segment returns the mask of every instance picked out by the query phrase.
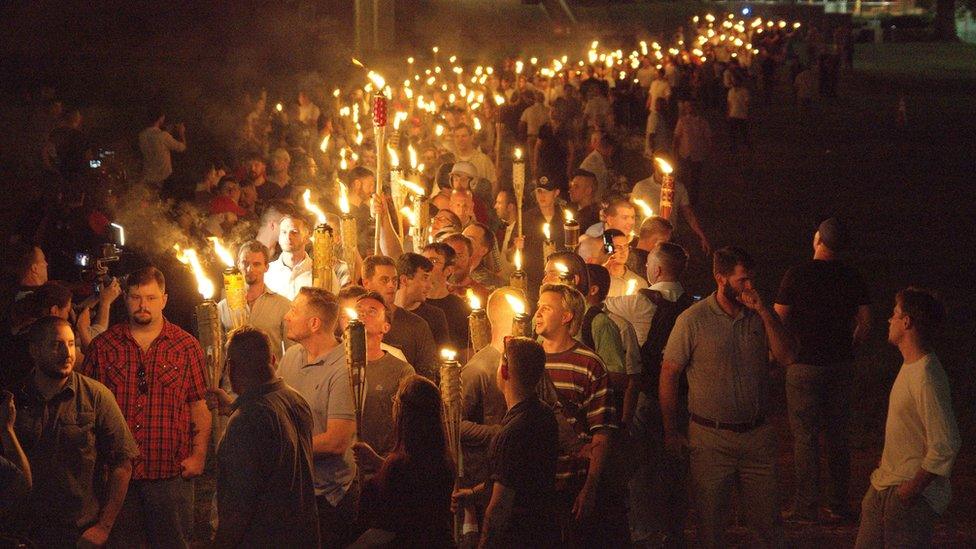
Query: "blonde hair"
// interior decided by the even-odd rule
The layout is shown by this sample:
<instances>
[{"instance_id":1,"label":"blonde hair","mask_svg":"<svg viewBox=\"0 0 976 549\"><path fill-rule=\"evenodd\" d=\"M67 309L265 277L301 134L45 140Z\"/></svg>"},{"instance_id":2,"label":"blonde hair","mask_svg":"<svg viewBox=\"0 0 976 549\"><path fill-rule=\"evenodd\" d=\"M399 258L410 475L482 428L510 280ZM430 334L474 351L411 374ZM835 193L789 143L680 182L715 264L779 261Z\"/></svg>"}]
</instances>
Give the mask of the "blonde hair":
<instances>
[{"instance_id":1,"label":"blonde hair","mask_svg":"<svg viewBox=\"0 0 976 549\"><path fill-rule=\"evenodd\" d=\"M540 295L547 292L559 293L563 307L571 312L573 316L569 326L571 336L574 336L578 333L581 328L586 306L584 297L576 288L563 284L544 284L540 290Z\"/></svg>"}]
</instances>

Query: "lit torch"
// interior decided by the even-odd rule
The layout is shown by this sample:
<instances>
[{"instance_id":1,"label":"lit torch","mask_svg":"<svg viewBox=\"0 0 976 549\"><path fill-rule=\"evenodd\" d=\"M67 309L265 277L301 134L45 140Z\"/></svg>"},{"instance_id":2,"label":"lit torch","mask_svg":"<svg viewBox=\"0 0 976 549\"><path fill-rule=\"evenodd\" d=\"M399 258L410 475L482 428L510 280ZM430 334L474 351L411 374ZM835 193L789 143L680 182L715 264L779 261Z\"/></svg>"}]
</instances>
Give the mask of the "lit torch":
<instances>
[{"instance_id":1,"label":"lit torch","mask_svg":"<svg viewBox=\"0 0 976 549\"><path fill-rule=\"evenodd\" d=\"M565 217L563 226L564 234L564 244L568 250L574 250L578 244L580 233L580 224L575 220L571 211L567 209L563 211Z\"/></svg>"},{"instance_id":2,"label":"lit torch","mask_svg":"<svg viewBox=\"0 0 976 549\"><path fill-rule=\"evenodd\" d=\"M442 364L440 368L440 389L445 411L445 424L449 446L455 458L456 470L455 489L459 488L463 477L463 456L461 444L460 431L462 412L462 397L461 368L457 359L457 353L452 349L445 348L441 350ZM454 518L454 532L455 538L459 543L461 539L464 511L463 507L459 506Z\"/></svg>"},{"instance_id":3,"label":"lit torch","mask_svg":"<svg viewBox=\"0 0 976 549\"><path fill-rule=\"evenodd\" d=\"M552 263L558 279L558 283L566 285L573 286L574 284L568 268L565 263L559 261Z\"/></svg>"},{"instance_id":4,"label":"lit torch","mask_svg":"<svg viewBox=\"0 0 976 549\"><path fill-rule=\"evenodd\" d=\"M522 150L516 147L513 157L513 170L512 174L513 186L516 201L518 220L518 236L523 236L523 230L522 215L525 184L525 163L522 157Z\"/></svg>"},{"instance_id":5,"label":"lit torch","mask_svg":"<svg viewBox=\"0 0 976 549\"><path fill-rule=\"evenodd\" d=\"M543 233L545 238L543 242L543 261L545 261L549 256L557 251L555 243L552 241L551 236L550 223L543 223Z\"/></svg>"},{"instance_id":6,"label":"lit torch","mask_svg":"<svg viewBox=\"0 0 976 549\"><path fill-rule=\"evenodd\" d=\"M217 305L213 300L216 289L213 283L207 276L194 249L183 249L177 244L173 244L177 259L182 263L190 267L196 280L198 291L205 301L195 306L195 316L197 337L204 351L207 363L208 382L210 389L219 386L223 361L222 328L219 318Z\"/></svg>"},{"instance_id":7,"label":"lit torch","mask_svg":"<svg viewBox=\"0 0 976 549\"><path fill-rule=\"evenodd\" d=\"M513 258L513 261L515 269L511 274L509 280L509 285L521 291L523 296L527 296L527 274L522 268L522 254L521 249L516 248Z\"/></svg>"},{"instance_id":8,"label":"lit torch","mask_svg":"<svg viewBox=\"0 0 976 549\"><path fill-rule=\"evenodd\" d=\"M476 353L491 342L491 331L486 312L481 305L481 300L471 288L468 288L466 294L471 311L468 318L471 343L473 352Z\"/></svg>"},{"instance_id":9,"label":"lit torch","mask_svg":"<svg viewBox=\"0 0 976 549\"><path fill-rule=\"evenodd\" d=\"M314 287L320 288L330 291L334 291L333 250L333 229L327 224L324 212L315 204L311 200L311 189L306 189L303 194L304 206L311 213L315 215L317 222L312 236L313 250L313 266L312 270Z\"/></svg>"},{"instance_id":10,"label":"lit torch","mask_svg":"<svg viewBox=\"0 0 976 549\"><path fill-rule=\"evenodd\" d=\"M236 267L233 256L229 250L222 245L217 237L208 237L218 258L225 267L222 276L224 295L235 327L239 327L245 323L247 314L246 301L246 290L244 277L240 270Z\"/></svg>"},{"instance_id":11,"label":"lit torch","mask_svg":"<svg viewBox=\"0 0 976 549\"><path fill-rule=\"evenodd\" d=\"M666 219L670 218L673 203L675 180L673 174L673 168L669 163L660 157L656 157L655 160L662 173L660 208L660 216Z\"/></svg>"},{"instance_id":12,"label":"lit torch","mask_svg":"<svg viewBox=\"0 0 976 549\"><path fill-rule=\"evenodd\" d=\"M511 336L514 337L533 337L532 331L531 320L526 310L526 304L524 300L516 296L506 293L505 298L514 313Z\"/></svg>"}]
</instances>

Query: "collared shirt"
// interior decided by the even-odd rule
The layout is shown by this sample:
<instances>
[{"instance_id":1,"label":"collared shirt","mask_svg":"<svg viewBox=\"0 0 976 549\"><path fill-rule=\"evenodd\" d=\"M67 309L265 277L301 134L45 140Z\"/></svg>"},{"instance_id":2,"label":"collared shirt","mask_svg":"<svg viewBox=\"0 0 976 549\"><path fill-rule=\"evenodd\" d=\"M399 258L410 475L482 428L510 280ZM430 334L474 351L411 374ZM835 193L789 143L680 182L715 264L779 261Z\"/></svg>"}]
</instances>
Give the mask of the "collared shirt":
<instances>
[{"instance_id":1,"label":"collared shirt","mask_svg":"<svg viewBox=\"0 0 976 549\"><path fill-rule=\"evenodd\" d=\"M345 350L341 344L319 356L310 358L303 345L294 345L285 352L279 368L279 373L284 382L296 390L309 404L312 414L312 437L325 433L330 419L356 421L355 408L349 376L345 363ZM316 496L324 495L333 507L339 503L355 479L356 467L351 446L341 455L313 455L315 491Z\"/></svg>"},{"instance_id":2,"label":"collared shirt","mask_svg":"<svg viewBox=\"0 0 976 549\"><path fill-rule=\"evenodd\" d=\"M72 371L61 390L49 399L45 399L33 382L33 376L26 379L14 391L17 408L15 431L32 466L33 486L23 517L31 524L42 526L55 524L72 528L86 527L97 520L100 505L95 489L96 464L114 466L139 455L138 447L112 394L102 383Z\"/></svg>"},{"instance_id":3,"label":"collared shirt","mask_svg":"<svg viewBox=\"0 0 976 549\"><path fill-rule=\"evenodd\" d=\"M255 547L317 547L319 538L312 465L312 414L308 404L298 393L278 379L244 392L235 402L223 437L217 450L217 502L218 524L215 545L219 547L235 545L239 542Z\"/></svg>"},{"instance_id":4,"label":"collared shirt","mask_svg":"<svg viewBox=\"0 0 976 549\"><path fill-rule=\"evenodd\" d=\"M608 298L605 302L607 310L622 317L631 323L636 333L638 343L641 347L646 340L656 308L655 304L639 293L637 294L633 295ZM651 285L649 289L660 292L665 299L675 303L685 291L679 282L659 282Z\"/></svg>"},{"instance_id":5,"label":"collared shirt","mask_svg":"<svg viewBox=\"0 0 976 549\"><path fill-rule=\"evenodd\" d=\"M167 179L172 173L171 151L182 152L186 150L186 144L176 139L169 133L155 126L150 126L139 133L138 139L144 162L142 180L151 183L159 183Z\"/></svg>"},{"instance_id":6,"label":"collared shirt","mask_svg":"<svg viewBox=\"0 0 976 549\"><path fill-rule=\"evenodd\" d=\"M268 264L268 270L265 275L265 283L270 290L290 300L294 300L302 287L313 287L313 257L308 253L303 260L291 266L285 265L283 252L278 258ZM350 282L348 265L337 257L334 261L332 287L326 289L336 294L341 287Z\"/></svg>"},{"instance_id":7,"label":"collared shirt","mask_svg":"<svg viewBox=\"0 0 976 549\"><path fill-rule=\"evenodd\" d=\"M181 474L181 461L190 455L192 450L190 404L205 399L206 391L207 368L200 343L192 336L174 324L164 319L163 329L145 352L131 335L129 323L115 324L92 342L80 372L106 384L114 395L140 450L140 457L133 461L133 479L167 479ZM140 391L139 387L144 377L146 392Z\"/></svg>"},{"instance_id":8,"label":"collared shirt","mask_svg":"<svg viewBox=\"0 0 976 549\"><path fill-rule=\"evenodd\" d=\"M755 312L742 307L735 317L730 317L719 305L716 294L712 293L708 298L694 305L678 316L664 352L664 360L687 370L689 389L689 411L710 420L728 423L747 423L763 417L768 413L770 379L768 358L769 346L762 319Z\"/></svg>"},{"instance_id":9,"label":"collared shirt","mask_svg":"<svg viewBox=\"0 0 976 549\"><path fill-rule=\"evenodd\" d=\"M902 365L891 389L885 431L885 442L878 468L870 475L872 486L878 490L898 485L912 479L920 468L938 476L923 490L923 497L938 515L944 512L950 500L949 476L961 443L951 401L951 393L947 376L937 356L931 353L916 362Z\"/></svg>"},{"instance_id":10,"label":"collared shirt","mask_svg":"<svg viewBox=\"0 0 976 549\"><path fill-rule=\"evenodd\" d=\"M267 289L251 304L247 305L247 312L243 322L248 326L258 328L268 335L271 341L271 349L276 359L280 360L285 349L295 343L285 338L285 327L283 319L290 307L290 301L286 298ZM221 323L226 332L237 327L234 316L227 304L226 298L218 302L218 310Z\"/></svg>"},{"instance_id":11,"label":"collared shirt","mask_svg":"<svg viewBox=\"0 0 976 549\"><path fill-rule=\"evenodd\" d=\"M610 281L610 288L608 294L608 298L622 296L626 295L630 281L634 280L634 290L639 290L647 287L646 280L625 267L623 274L618 277L611 274Z\"/></svg>"}]
</instances>

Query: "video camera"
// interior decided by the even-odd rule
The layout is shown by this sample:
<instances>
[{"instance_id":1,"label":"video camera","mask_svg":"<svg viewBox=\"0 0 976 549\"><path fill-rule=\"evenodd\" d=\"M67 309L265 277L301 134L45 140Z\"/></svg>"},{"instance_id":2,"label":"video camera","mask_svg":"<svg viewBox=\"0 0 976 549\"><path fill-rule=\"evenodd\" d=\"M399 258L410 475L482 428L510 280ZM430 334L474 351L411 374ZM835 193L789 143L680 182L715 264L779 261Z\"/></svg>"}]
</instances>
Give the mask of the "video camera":
<instances>
[{"instance_id":1,"label":"video camera","mask_svg":"<svg viewBox=\"0 0 976 549\"><path fill-rule=\"evenodd\" d=\"M75 265L81 268L80 276L83 282L91 283L92 291L95 296L99 295L102 288L110 284L113 279L109 272L109 265L120 261L121 254L125 239L123 226L115 223L110 223L118 232L118 244L111 242L102 244L94 258L90 253L80 252L75 254Z\"/></svg>"}]
</instances>

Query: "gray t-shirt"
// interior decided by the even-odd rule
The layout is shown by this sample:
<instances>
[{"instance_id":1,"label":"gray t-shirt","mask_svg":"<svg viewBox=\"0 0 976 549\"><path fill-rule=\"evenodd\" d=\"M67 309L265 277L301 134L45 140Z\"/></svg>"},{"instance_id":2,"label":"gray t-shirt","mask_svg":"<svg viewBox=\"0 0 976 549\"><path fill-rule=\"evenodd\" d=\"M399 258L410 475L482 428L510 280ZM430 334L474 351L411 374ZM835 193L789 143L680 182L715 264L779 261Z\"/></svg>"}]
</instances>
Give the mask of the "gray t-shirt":
<instances>
[{"instance_id":1,"label":"gray t-shirt","mask_svg":"<svg viewBox=\"0 0 976 549\"><path fill-rule=\"evenodd\" d=\"M496 375L502 356L496 348L489 344L473 355L461 372L463 413L460 433L464 451L465 482L474 485L486 480L489 472L487 458L491 440L500 429L500 424L506 413L507 407L503 396L496 384Z\"/></svg>"},{"instance_id":2,"label":"gray t-shirt","mask_svg":"<svg viewBox=\"0 0 976 549\"><path fill-rule=\"evenodd\" d=\"M769 396L769 347L763 322L755 312L744 308L734 319L724 312L718 303L716 294L712 293L707 299L693 305L678 317L665 349L663 359L687 370L689 389L689 411L704 418L725 423L746 423L765 416L768 410Z\"/></svg>"},{"instance_id":3,"label":"gray t-shirt","mask_svg":"<svg viewBox=\"0 0 976 549\"><path fill-rule=\"evenodd\" d=\"M416 373L413 367L389 353L384 353L383 357L375 361L368 362L365 372L366 393L364 397L363 424L360 429L361 440L369 445L383 457L392 450L395 443L393 428L393 399L402 380Z\"/></svg>"},{"instance_id":4,"label":"gray t-shirt","mask_svg":"<svg viewBox=\"0 0 976 549\"><path fill-rule=\"evenodd\" d=\"M294 345L285 352L278 373L286 383L298 392L308 403L312 412L312 437L325 433L330 419L348 420L355 421L355 411L349 377L345 361L344 347L340 344L318 357L310 358L303 345ZM315 490L317 496L324 495L333 506L338 504L354 480L356 469L351 444L342 456L332 455L313 455Z\"/></svg>"}]
</instances>

